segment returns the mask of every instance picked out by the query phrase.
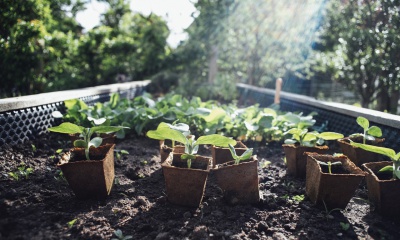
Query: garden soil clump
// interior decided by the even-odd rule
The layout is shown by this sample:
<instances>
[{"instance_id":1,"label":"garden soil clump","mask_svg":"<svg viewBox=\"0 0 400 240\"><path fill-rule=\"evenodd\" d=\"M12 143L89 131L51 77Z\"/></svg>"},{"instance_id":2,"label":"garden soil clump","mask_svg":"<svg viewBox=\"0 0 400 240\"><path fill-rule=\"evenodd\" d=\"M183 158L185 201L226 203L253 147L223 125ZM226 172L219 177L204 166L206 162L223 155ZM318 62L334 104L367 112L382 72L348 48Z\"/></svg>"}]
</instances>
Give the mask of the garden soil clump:
<instances>
[{"instance_id":1,"label":"garden soil clump","mask_svg":"<svg viewBox=\"0 0 400 240\"><path fill-rule=\"evenodd\" d=\"M260 202L252 205L230 205L224 202L221 190L217 187L212 172L208 179L204 197L199 208L182 207L170 204L166 196L164 179L161 168L158 141L142 137L136 137L117 142L116 150L127 150L129 154L115 159L115 182L110 194L105 200L78 200L62 177L56 165L59 154L55 151L60 148L67 152L70 143L61 139L55 134L51 134L24 145L0 147L0 239L109 239L115 237L114 232L119 229L126 236L130 235L135 239L361 239L397 239L400 234L400 223L385 219L370 210L365 182L363 181L348 205L346 209L330 211L315 207L305 195L305 180L293 178L286 175L286 167L283 161L284 155L281 143L266 143L244 142L249 147L253 147L259 161ZM9 172L15 172L23 164L34 171L27 178L20 176L19 182L9 176ZM200 153L211 157L211 147L202 147ZM267 167L266 161L272 161Z\"/></svg>"}]
</instances>

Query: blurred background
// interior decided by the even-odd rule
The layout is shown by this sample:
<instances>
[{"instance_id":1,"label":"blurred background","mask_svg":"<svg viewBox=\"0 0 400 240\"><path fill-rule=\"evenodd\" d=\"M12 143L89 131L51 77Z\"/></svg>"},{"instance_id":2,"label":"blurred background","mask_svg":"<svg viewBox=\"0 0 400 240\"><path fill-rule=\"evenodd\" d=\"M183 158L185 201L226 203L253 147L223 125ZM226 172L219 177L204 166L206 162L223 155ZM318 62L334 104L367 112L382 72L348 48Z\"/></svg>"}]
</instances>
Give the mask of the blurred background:
<instances>
[{"instance_id":1,"label":"blurred background","mask_svg":"<svg viewBox=\"0 0 400 240\"><path fill-rule=\"evenodd\" d=\"M310 96L323 100L340 102L398 114L400 63L400 31L399 2L390 0L360 0L356 1L338 0L147 0L0 0L0 98L11 97L122 82L152 79L148 91L157 95L173 92L188 96L196 95L204 100L211 99L226 101L237 99L235 83L244 83L261 87L274 88L276 78L282 78L284 91Z\"/></svg>"}]
</instances>

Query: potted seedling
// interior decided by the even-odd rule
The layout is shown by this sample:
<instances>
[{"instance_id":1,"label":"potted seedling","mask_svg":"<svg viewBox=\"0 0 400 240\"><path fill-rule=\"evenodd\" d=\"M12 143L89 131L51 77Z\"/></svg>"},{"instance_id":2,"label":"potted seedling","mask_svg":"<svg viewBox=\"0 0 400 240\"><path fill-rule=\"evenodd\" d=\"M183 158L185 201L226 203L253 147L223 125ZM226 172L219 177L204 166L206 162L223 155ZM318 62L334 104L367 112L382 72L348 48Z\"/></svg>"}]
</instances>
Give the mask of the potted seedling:
<instances>
[{"instance_id":1,"label":"potted seedling","mask_svg":"<svg viewBox=\"0 0 400 240\"><path fill-rule=\"evenodd\" d=\"M324 145L325 141L330 140L335 140L341 138L343 138L343 134L332 132L325 132L319 133L315 131L309 133L308 129L293 128L284 133L284 135L291 134L292 137L290 139L286 139L283 145L284 150L286 158L287 169L287 173L296 177L305 178L306 174L306 170L307 156L303 154L306 152L314 152L322 154L328 151L328 146Z\"/></svg>"},{"instance_id":2,"label":"potted seedling","mask_svg":"<svg viewBox=\"0 0 400 240\"><path fill-rule=\"evenodd\" d=\"M89 199L87 198L102 199L109 195L111 190L114 178L114 158L113 151L115 144L109 144L100 146L103 140L101 137L96 137L92 138L92 134L110 133L118 131L124 127L112 126L95 126L90 128L86 128L67 122L65 122L58 126L49 128L48 130L54 132L68 134L78 134L83 138L74 141L74 148L69 152L62 156L57 166L60 167L71 188L78 199Z\"/></svg>"},{"instance_id":3,"label":"potted seedling","mask_svg":"<svg viewBox=\"0 0 400 240\"><path fill-rule=\"evenodd\" d=\"M362 164L367 173L366 178L369 199L374 205L377 212L386 217L393 218L393 217L397 218L400 213L400 208L398 203L400 202L400 152L396 154L396 153L393 149L371 145L357 143L352 141L351 144L362 149L389 157L392 161L371 162Z\"/></svg>"},{"instance_id":4,"label":"potted seedling","mask_svg":"<svg viewBox=\"0 0 400 240\"><path fill-rule=\"evenodd\" d=\"M376 126L370 126L369 121L365 118L360 116L356 120L359 126L363 127L363 133L356 133L352 134L348 137L341 139L337 140L340 147L344 155L345 155L359 167L363 164L369 162L375 161L379 161L380 157L379 154L373 152L367 151L361 148L354 146L350 144L350 140L354 142L372 145L378 146L382 146L385 138L379 138L382 136L382 132L380 128Z\"/></svg>"},{"instance_id":5,"label":"potted seedling","mask_svg":"<svg viewBox=\"0 0 400 240\"><path fill-rule=\"evenodd\" d=\"M235 160L231 152L230 148L226 147L220 147L213 145L211 149L212 156L213 162L213 166L214 168L217 164L221 164ZM240 141L236 141L236 143L234 146L235 152L239 155L243 154L247 149L247 146L245 145Z\"/></svg>"},{"instance_id":6,"label":"potted seedling","mask_svg":"<svg viewBox=\"0 0 400 240\"><path fill-rule=\"evenodd\" d=\"M186 148L182 145L178 144L176 144L175 140L171 140L171 147L170 147L165 143L165 139L161 139L160 142L160 153L161 163L163 163L167 158L171 152L178 153L184 153ZM165 123L172 129L174 129L179 131L183 133L187 138L191 138L189 127L188 125L184 123L171 124Z\"/></svg>"},{"instance_id":7,"label":"potted seedling","mask_svg":"<svg viewBox=\"0 0 400 240\"><path fill-rule=\"evenodd\" d=\"M228 162L221 164L217 164L213 170L218 187L222 190L224 199L230 204L240 204L257 203L259 200L259 190L258 167L258 162L257 157L252 155L254 149L250 148L245 150L242 154L238 155L236 150L233 146L229 144L229 148L233 161Z\"/></svg>"},{"instance_id":8,"label":"potted seedling","mask_svg":"<svg viewBox=\"0 0 400 240\"><path fill-rule=\"evenodd\" d=\"M196 207L200 205L204 193L206 182L211 166L212 162L211 158L197 155L199 145L206 144L215 145L224 147L230 144L236 144L235 140L219 135L215 134L199 137L196 141L194 137L189 139L181 132L170 128L170 126L165 123L160 123L156 130L148 131L147 136L154 139L169 139L180 143L185 146L185 153L171 153L169 157L162 164L162 168L165 180L168 201L174 204L185 206Z\"/></svg>"},{"instance_id":9,"label":"potted seedling","mask_svg":"<svg viewBox=\"0 0 400 240\"><path fill-rule=\"evenodd\" d=\"M313 153L306 153L307 157L306 184L306 193L314 204L322 206L324 204L327 209L335 209L333 208L345 209L348 203L354 194L355 191L366 174L358 167L345 155L332 155Z\"/></svg>"}]
</instances>

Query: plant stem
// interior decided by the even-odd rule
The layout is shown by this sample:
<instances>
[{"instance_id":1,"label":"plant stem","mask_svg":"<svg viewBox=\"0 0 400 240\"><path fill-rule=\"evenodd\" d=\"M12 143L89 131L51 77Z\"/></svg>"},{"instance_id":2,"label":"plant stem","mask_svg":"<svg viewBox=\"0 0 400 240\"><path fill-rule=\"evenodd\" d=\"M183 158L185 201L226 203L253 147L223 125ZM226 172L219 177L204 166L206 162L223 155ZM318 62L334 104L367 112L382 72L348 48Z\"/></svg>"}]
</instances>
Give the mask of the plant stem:
<instances>
[{"instance_id":1,"label":"plant stem","mask_svg":"<svg viewBox=\"0 0 400 240\"><path fill-rule=\"evenodd\" d=\"M332 174L331 168L332 164L329 160L328 164L328 168L329 174Z\"/></svg>"},{"instance_id":2,"label":"plant stem","mask_svg":"<svg viewBox=\"0 0 400 240\"><path fill-rule=\"evenodd\" d=\"M366 134L367 132L364 128L363 142L363 144L366 144Z\"/></svg>"}]
</instances>

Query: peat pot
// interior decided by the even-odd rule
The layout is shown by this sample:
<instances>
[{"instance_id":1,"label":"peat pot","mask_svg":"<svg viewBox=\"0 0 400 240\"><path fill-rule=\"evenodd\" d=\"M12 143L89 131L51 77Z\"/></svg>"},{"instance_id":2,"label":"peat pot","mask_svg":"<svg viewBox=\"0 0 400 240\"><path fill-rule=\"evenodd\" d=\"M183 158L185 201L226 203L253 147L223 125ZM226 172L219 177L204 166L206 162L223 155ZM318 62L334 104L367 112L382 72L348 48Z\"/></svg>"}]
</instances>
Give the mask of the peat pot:
<instances>
[{"instance_id":1,"label":"peat pot","mask_svg":"<svg viewBox=\"0 0 400 240\"><path fill-rule=\"evenodd\" d=\"M314 153L307 153L306 187L306 193L312 202L317 205L326 205L327 209L335 209L333 208L345 209L348 203L354 194L360 183L365 176L365 173L358 167L345 155L338 156L326 155ZM340 161L342 165L332 165L331 174L328 170L328 166L322 165L318 161L326 163L330 162L332 163Z\"/></svg>"},{"instance_id":2,"label":"peat pot","mask_svg":"<svg viewBox=\"0 0 400 240\"><path fill-rule=\"evenodd\" d=\"M311 147L301 146L297 144L282 144L285 153L286 159L287 170L287 174L296 177L301 178L305 178L306 176L306 172L307 156L303 154L306 152L313 152L322 154L327 152L329 150L328 146L319 146Z\"/></svg>"},{"instance_id":3,"label":"peat pot","mask_svg":"<svg viewBox=\"0 0 400 240\"><path fill-rule=\"evenodd\" d=\"M234 160L230 151L229 148L225 147L226 148L222 147L212 146L211 152L212 150L213 167L214 167L218 164L220 164L232 161ZM244 153L247 149L247 148L241 141L237 141L236 145L234 147L237 155L239 156Z\"/></svg>"},{"instance_id":4,"label":"peat pot","mask_svg":"<svg viewBox=\"0 0 400 240\"><path fill-rule=\"evenodd\" d=\"M233 161L221 164L217 164L213 171L215 177L216 183L223 193L224 200L231 204L240 204L255 203L259 202L259 190L258 167L258 161L256 156L252 156L249 160L242 161L236 166Z\"/></svg>"},{"instance_id":5,"label":"peat pot","mask_svg":"<svg viewBox=\"0 0 400 240\"><path fill-rule=\"evenodd\" d=\"M361 148L354 146L350 145L349 137L347 137L342 139L338 139L337 141L344 155L345 155L354 163L359 167L360 167L365 163L376 161L380 159L382 155L373 152L367 151ZM378 146L383 146L384 138L376 138L376 140L374 141L368 141L367 144ZM361 143L363 142L361 141L355 141Z\"/></svg>"},{"instance_id":6,"label":"peat pot","mask_svg":"<svg viewBox=\"0 0 400 240\"><path fill-rule=\"evenodd\" d=\"M192 159L191 168L187 168L187 160L181 160L181 153L171 153L167 159L161 164L165 180L168 201L173 204L191 207L199 207L202 200L208 175L209 174L212 162L211 158L200 156L193 160Z\"/></svg>"},{"instance_id":7,"label":"peat pot","mask_svg":"<svg viewBox=\"0 0 400 240\"><path fill-rule=\"evenodd\" d=\"M392 165L393 163L389 161L382 162L374 162L362 164L364 168L367 173L366 177L366 181L368 190L368 197L370 201L375 207L375 211L385 217L392 218L398 218L400 211L399 203L400 203L400 179L392 179L392 173L387 174L377 173L380 169L386 166Z\"/></svg>"},{"instance_id":8,"label":"peat pot","mask_svg":"<svg viewBox=\"0 0 400 240\"><path fill-rule=\"evenodd\" d=\"M69 185L78 199L104 199L109 195L112 187L115 175L114 174L114 148L115 144L109 144L95 148L90 148L90 160L86 160L84 148L74 148L71 152L71 159L67 162L60 161L56 166L60 167Z\"/></svg>"},{"instance_id":9,"label":"peat pot","mask_svg":"<svg viewBox=\"0 0 400 240\"><path fill-rule=\"evenodd\" d=\"M185 149L186 148L182 145L177 145L173 147L175 148L170 147L166 145L164 140L160 140L160 153L161 163L162 163L167 159L171 152L176 153L184 153Z\"/></svg>"}]
</instances>

